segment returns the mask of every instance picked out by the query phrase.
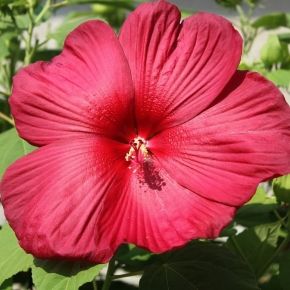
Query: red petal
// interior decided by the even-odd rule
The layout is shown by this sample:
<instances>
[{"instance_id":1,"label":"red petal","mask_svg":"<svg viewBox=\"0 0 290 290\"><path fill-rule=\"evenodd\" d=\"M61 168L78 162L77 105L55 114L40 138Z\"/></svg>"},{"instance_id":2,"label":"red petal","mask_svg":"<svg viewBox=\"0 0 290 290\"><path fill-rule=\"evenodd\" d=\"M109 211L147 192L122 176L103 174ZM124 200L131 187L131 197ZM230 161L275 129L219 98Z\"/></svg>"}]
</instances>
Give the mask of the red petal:
<instances>
[{"instance_id":1,"label":"red petal","mask_svg":"<svg viewBox=\"0 0 290 290\"><path fill-rule=\"evenodd\" d=\"M107 260L107 253L98 248L95 241L98 235L99 219L102 212L105 195L112 191L116 194L119 187L122 170L127 169L124 159L124 146L107 138L88 137L70 141L59 141L41 148L14 163L7 171L1 184L2 201L7 219L16 233L22 247L27 251L40 258L56 258L83 259L98 262L104 262L104 256Z\"/></svg>"},{"instance_id":2,"label":"red petal","mask_svg":"<svg viewBox=\"0 0 290 290\"><path fill-rule=\"evenodd\" d=\"M100 21L88 21L80 26L70 33L65 42L64 51L50 62L38 62L23 69L14 77L13 86L13 93L10 101L17 128L22 138L36 145L44 145L60 139L76 136L80 132L102 134L122 138L128 136L128 130L132 132L133 120L133 88L129 66L114 31L106 24Z\"/></svg>"},{"instance_id":3,"label":"red petal","mask_svg":"<svg viewBox=\"0 0 290 290\"><path fill-rule=\"evenodd\" d=\"M144 174L130 171L124 157L128 146L103 138L92 137L71 141L59 141L41 148L19 160L8 169L1 184L2 201L7 219L16 233L22 247L27 251L40 258L84 259L95 262L107 262L120 244L127 242L146 248L154 252L162 252L184 244L192 238L212 238L217 236L222 228L232 220L235 208L207 200L177 184L157 163L144 163Z\"/></svg>"},{"instance_id":4,"label":"red petal","mask_svg":"<svg viewBox=\"0 0 290 290\"><path fill-rule=\"evenodd\" d=\"M279 90L271 83L255 73L238 72L211 108L205 111L187 123L165 131L153 138L150 143L150 148L166 169L177 181L181 185L208 199L234 206L239 206L246 202L253 194L259 182L280 175L290 173L290 110Z\"/></svg>"},{"instance_id":5,"label":"red petal","mask_svg":"<svg viewBox=\"0 0 290 290\"><path fill-rule=\"evenodd\" d=\"M146 162L143 165L143 171L137 171L133 173L128 170L126 178L127 182L118 195L111 192L105 200L103 213L100 219L100 225L97 243L100 248L108 247L107 251L113 253L120 243L132 243L157 253L166 251L179 246L183 245L191 239L200 238L214 238L218 236L222 228L228 224L232 219L235 212L235 208L208 200L190 191L176 183L163 169L159 167L156 161Z\"/></svg>"},{"instance_id":6,"label":"red petal","mask_svg":"<svg viewBox=\"0 0 290 290\"><path fill-rule=\"evenodd\" d=\"M239 34L227 20L219 16L207 13L199 13L180 23L180 13L176 7L164 1L159 1L140 5L128 18L124 24L119 38L130 65L133 81L135 85L137 119L139 134L146 138L158 131L184 122L194 117L206 108L220 93L235 72L240 60L242 45L242 40Z\"/></svg>"}]
</instances>

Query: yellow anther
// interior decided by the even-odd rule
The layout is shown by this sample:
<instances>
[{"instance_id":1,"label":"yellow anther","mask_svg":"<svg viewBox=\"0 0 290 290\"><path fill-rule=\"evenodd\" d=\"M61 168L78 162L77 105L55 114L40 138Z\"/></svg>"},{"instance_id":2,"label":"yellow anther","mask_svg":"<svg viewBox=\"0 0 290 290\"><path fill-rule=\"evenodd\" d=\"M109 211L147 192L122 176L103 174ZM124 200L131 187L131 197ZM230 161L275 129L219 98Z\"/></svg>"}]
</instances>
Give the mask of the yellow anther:
<instances>
[{"instance_id":1,"label":"yellow anther","mask_svg":"<svg viewBox=\"0 0 290 290\"><path fill-rule=\"evenodd\" d=\"M126 153L125 158L126 161L131 161L135 160L138 161L138 156L139 152L143 154L144 160L149 154L149 153L146 147L146 142L143 138L139 137L137 137L129 144L131 145L129 151Z\"/></svg>"}]
</instances>

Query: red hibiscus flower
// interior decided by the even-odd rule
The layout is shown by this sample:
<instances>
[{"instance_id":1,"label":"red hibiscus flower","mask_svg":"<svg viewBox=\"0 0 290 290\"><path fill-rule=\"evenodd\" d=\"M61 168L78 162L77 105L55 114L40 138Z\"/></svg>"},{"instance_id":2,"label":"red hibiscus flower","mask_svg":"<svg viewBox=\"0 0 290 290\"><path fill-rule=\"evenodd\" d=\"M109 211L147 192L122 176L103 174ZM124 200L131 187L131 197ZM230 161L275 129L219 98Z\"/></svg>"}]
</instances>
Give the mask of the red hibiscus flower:
<instances>
[{"instance_id":1,"label":"red hibiscus flower","mask_svg":"<svg viewBox=\"0 0 290 290\"><path fill-rule=\"evenodd\" d=\"M217 237L224 226L230 222L237 208L249 201L260 181L290 172L290 110L279 90L271 83L256 73L237 71L242 51L242 38L230 23L222 17L207 13L198 13L181 22L179 9L163 0L141 5L127 18L118 37L108 25L100 21L89 21L76 28L66 39L63 52L48 62L38 62L23 69L15 76L10 104L20 136L40 148L14 163L7 171L1 184L2 199L6 216L24 249L38 257L51 258L85 259L96 262L107 262L120 244L129 242L156 252L162 252L184 244L191 239Z\"/></svg>"}]
</instances>

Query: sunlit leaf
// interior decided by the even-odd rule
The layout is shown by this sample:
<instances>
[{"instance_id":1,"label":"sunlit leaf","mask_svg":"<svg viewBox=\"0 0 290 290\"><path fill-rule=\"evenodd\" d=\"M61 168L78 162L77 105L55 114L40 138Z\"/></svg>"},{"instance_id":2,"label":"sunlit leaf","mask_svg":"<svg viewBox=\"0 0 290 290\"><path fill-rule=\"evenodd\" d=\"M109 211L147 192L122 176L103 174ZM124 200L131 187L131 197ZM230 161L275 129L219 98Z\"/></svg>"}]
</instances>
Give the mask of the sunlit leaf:
<instances>
[{"instance_id":1,"label":"sunlit leaf","mask_svg":"<svg viewBox=\"0 0 290 290\"><path fill-rule=\"evenodd\" d=\"M13 163L16 159L29 153L35 149L35 148L19 137L15 129L11 129L1 134L0 135L0 177L1 177L9 165Z\"/></svg>"},{"instance_id":2,"label":"sunlit leaf","mask_svg":"<svg viewBox=\"0 0 290 290\"><path fill-rule=\"evenodd\" d=\"M71 290L78 290L79 287L87 282L91 281L98 275L100 271L105 265L103 264L93 265L88 263L82 262L77 262L45 260L35 259L34 264L32 268L32 272L33 280L36 286L37 290L62 290L66 289Z\"/></svg>"},{"instance_id":3,"label":"sunlit leaf","mask_svg":"<svg viewBox=\"0 0 290 290\"><path fill-rule=\"evenodd\" d=\"M273 82L278 86L284 87L288 88L290 85L290 70L280 69L278 70L272 71L266 74L266 77Z\"/></svg>"},{"instance_id":4,"label":"sunlit leaf","mask_svg":"<svg viewBox=\"0 0 290 290\"><path fill-rule=\"evenodd\" d=\"M288 175L277 178L273 180L273 189L278 201L281 202L283 202L290 203L290 174Z\"/></svg>"},{"instance_id":5,"label":"sunlit leaf","mask_svg":"<svg viewBox=\"0 0 290 290\"><path fill-rule=\"evenodd\" d=\"M252 204L272 204L276 202L275 198L271 196L270 197L262 186L259 186L256 191L256 192L252 198L247 203L247 205Z\"/></svg>"},{"instance_id":6,"label":"sunlit leaf","mask_svg":"<svg viewBox=\"0 0 290 290\"><path fill-rule=\"evenodd\" d=\"M13 231L6 223L0 231L0 270L0 285L7 279L20 271L26 271L33 263L33 257L30 255L25 253L25 251L20 247Z\"/></svg>"}]
</instances>

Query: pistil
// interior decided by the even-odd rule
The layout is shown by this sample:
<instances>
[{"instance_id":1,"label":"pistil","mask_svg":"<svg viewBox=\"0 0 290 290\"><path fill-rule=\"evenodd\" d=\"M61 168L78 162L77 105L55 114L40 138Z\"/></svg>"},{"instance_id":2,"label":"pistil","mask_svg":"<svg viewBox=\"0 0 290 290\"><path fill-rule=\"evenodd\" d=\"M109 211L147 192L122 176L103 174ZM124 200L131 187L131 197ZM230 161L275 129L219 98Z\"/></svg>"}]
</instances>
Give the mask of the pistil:
<instances>
[{"instance_id":1,"label":"pistil","mask_svg":"<svg viewBox=\"0 0 290 290\"><path fill-rule=\"evenodd\" d=\"M125 160L129 162L131 161L132 162L140 163L145 161L149 156L149 154L148 150L146 146L147 141L140 137L135 137L130 143L130 148L128 152L125 156Z\"/></svg>"}]
</instances>

